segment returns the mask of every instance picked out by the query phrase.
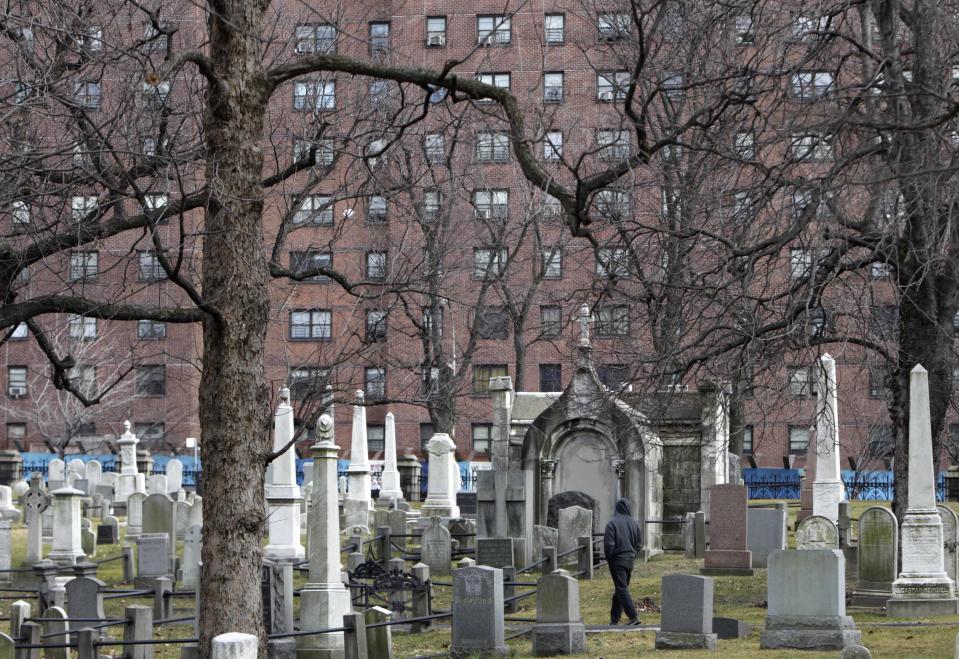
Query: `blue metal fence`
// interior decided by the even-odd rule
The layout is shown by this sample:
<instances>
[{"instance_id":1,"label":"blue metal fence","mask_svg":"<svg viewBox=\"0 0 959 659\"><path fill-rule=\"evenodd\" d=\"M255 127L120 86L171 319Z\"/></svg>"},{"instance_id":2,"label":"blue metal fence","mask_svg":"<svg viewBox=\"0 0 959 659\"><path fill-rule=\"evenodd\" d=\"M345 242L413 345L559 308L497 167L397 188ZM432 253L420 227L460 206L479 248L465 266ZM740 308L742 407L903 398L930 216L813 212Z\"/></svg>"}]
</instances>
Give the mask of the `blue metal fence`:
<instances>
[{"instance_id":1,"label":"blue metal fence","mask_svg":"<svg viewBox=\"0 0 959 659\"><path fill-rule=\"evenodd\" d=\"M802 470L794 469L778 469L758 468L743 470L743 478L748 490L748 498L753 499L800 499ZM849 500L865 500L888 501L893 499L894 481L892 471L877 471L855 472L846 469L841 475ZM937 500L945 501L945 481L944 474L940 473L937 480Z\"/></svg>"}]
</instances>

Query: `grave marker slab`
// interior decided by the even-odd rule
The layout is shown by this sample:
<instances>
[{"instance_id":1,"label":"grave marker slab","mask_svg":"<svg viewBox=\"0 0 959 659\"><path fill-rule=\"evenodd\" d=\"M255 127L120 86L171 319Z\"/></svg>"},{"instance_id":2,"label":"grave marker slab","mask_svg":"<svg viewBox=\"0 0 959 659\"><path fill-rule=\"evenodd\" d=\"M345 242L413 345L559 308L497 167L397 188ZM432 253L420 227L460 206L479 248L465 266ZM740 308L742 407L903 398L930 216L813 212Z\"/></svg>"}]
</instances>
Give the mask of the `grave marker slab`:
<instances>
[{"instance_id":1,"label":"grave marker slab","mask_svg":"<svg viewBox=\"0 0 959 659\"><path fill-rule=\"evenodd\" d=\"M787 549L787 511L777 508L748 508L747 546L752 553L753 567L766 568L768 556L772 551Z\"/></svg>"},{"instance_id":2,"label":"grave marker slab","mask_svg":"<svg viewBox=\"0 0 959 659\"><path fill-rule=\"evenodd\" d=\"M570 655L585 653L585 628L580 614L578 581L562 570L557 570L537 580L537 613L532 635L533 652L534 656Z\"/></svg>"},{"instance_id":3,"label":"grave marker slab","mask_svg":"<svg viewBox=\"0 0 959 659\"><path fill-rule=\"evenodd\" d=\"M429 566L431 575L436 576L448 576L451 572L451 537L448 530L442 525L439 517L430 517L430 526L423 531L421 539L422 554L421 561Z\"/></svg>"},{"instance_id":4,"label":"grave marker slab","mask_svg":"<svg viewBox=\"0 0 959 659\"><path fill-rule=\"evenodd\" d=\"M680 649L703 648L712 650L716 648L716 634L712 631L714 586L712 577L676 574L662 576L662 611L661 630L656 634L655 645L657 649Z\"/></svg>"},{"instance_id":5,"label":"grave marker slab","mask_svg":"<svg viewBox=\"0 0 959 659\"><path fill-rule=\"evenodd\" d=\"M743 485L716 485L711 488L709 509L710 508L709 548L705 553L705 563L700 572L704 575L724 575L749 576L753 574L751 553L748 549L747 487Z\"/></svg>"},{"instance_id":6,"label":"grave marker slab","mask_svg":"<svg viewBox=\"0 0 959 659\"><path fill-rule=\"evenodd\" d=\"M892 585L897 576L898 554L898 523L893 513L887 507L873 506L860 513L858 524L858 582L852 596L852 605L882 607L892 594Z\"/></svg>"},{"instance_id":7,"label":"grave marker slab","mask_svg":"<svg viewBox=\"0 0 959 659\"><path fill-rule=\"evenodd\" d=\"M797 549L801 550L824 549L839 549L839 532L837 526L828 518L818 515L811 515L804 519L797 525L796 536Z\"/></svg>"},{"instance_id":8,"label":"grave marker slab","mask_svg":"<svg viewBox=\"0 0 959 659\"><path fill-rule=\"evenodd\" d=\"M558 553L564 553L578 546L580 537L592 535L593 524L593 511L577 506L571 506L560 510L558 516L558 534L559 540ZM577 557L574 552L560 559L563 563L575 563Z\"/></svg>"},{"instance_id":9,"label":"grave marker slab","mask_svg":"<svg viewBox=\"0 0 959 659\"><path fill-rule=\"evenodd\" d=\"M943 505L937 505L936 508L942 522L943 530L943 548L944 564L947 575L952 579L954 583L957 582L957 567L959 567L959 535L959 518L953 510Z\"/></svg>"},{"instance_id":10,"label":"grave marker slab","mask_svg":"<svg viewBox=\"0 0 959 659\"><path fill-rule=\"evenodd\" d=\"M484 566L477 566L455 570L453 574L452 627L450 657L456 659L474 656L506 656L508 649L505 642L504 618L503 574L501 569Z\"/></svg>"},{"instance_id":11,"label":"grave marker slab","mask_svg":"<svg viewBox=\"0 0 959 659\"><path fill-rule=\"evenodd\" d=\"M513 538L481 538L476 540L476 564L499 568L513 566L514 559Z\"/></svg>"}]
</instances>

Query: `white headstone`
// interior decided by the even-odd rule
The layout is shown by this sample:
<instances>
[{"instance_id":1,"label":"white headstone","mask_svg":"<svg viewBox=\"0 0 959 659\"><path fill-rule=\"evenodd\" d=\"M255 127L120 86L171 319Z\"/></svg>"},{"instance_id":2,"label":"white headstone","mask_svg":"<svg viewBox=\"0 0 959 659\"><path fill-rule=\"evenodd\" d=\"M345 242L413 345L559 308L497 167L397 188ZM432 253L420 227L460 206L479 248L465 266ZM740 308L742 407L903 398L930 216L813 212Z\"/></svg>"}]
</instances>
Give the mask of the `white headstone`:
<instances>
[{"instance_id":1,"label":"white headstone","mask_svg":"<svg viewBox=\"0 0 959 659\"><path fill-rule=\"evenodd\" d=\"M455 445L449 436L444 433L435 433L425 447L429 456L427 484L428 488L427 497L421 509L424 515L458 518L460 514L455 497L456 490L451 482L453 470L456 466L455 459ZM458 474L455 486L458 490Z\"/></svg>"},{"instance_id":2,"label":"white headstone","mask_svg":"<svg viewBox=\"0 0 959 659\"><path fill-rule=\"evenodd\" d=\"M191 587L196 587L199 583L199 567L201 558L202 544L202 527L194 525L189 528L186 533L184 538L181 580L184 586Z\"/></svg>"},{"instance_id":3,"label":"white headstone","mask_svg":"<svg viewBox=\"0 0 959 659\"><path fill-rule=\"evenodd\" d=\"M294 436L294 412L290 402L290 390L284 386L280 393L280 400L274 416L274 431L273 452L281 454L272 462L271 481L267 483L266 490L269 514L269 542L264 551L265 557L272 559L304 559L305 551L300 540L300 488L296 485L295 448L291 442Z\"/></svg>"},{"instance_id":4,"label":"white headstone","mask_svg":"<svg viewBox=\"0 0 959 659\"><path fill-rule=\"evenodd\" d=\"M166 468L167 492L173 494L181 491L182 485L183 463L179 460L175 458L168 462Z\"/></svg>"},{"instance_id":5,"label":"white headstone","mask_svg":"<svg viewBox=\"0 0 959 659\"><path fill-rule=\"evenodd\" d=\"M840 476L840 446L838 430L838 404L835 360L830 355L825 354L820 357L816 368L818 380L816 414L816 472L813 487L813 514L825 517L834 523L838 523L840 501L845 500L845 489Z\"/></svg>"},{"instance_id":6,"label":"white headstone","mask_svg":"<svg viewBox=\"0 0 959 659\"><path fill-rule=\"evenodd\" d=\"M82 547L81 520L81 498L84 493L73 488L64 487L53 492L54 499L53 538L52 546L48 559L60 565L71 565L83 560L85 554Z\"/></svg>"},{"instance_id":7,"label":"white headstone","mask_svg":"<svg viewBox=\"0 0 959 659\"><path fill-rule=\"evenodd\" d=\"M371 483L367 436L366 415L363 392L359 390L356 393L356 400L353 409L350 462L347 470L349 478L349 486L347 496L347 501L361 501L365 503L368 509L372 509Z\"/></svg>"},{"instance_id":8,"label":"white headstone","mask_svg":"<svg viewBox=\"0 0 959 659\"><path fill-rule=\"evenodd\" d=\"M397 466L395 423L394 413L390 412L386 414L385 425L385 457L383 470L381 476L381 487L379 493L379 499L395 499L399 500L403 499L403 493L400 484L400 476Z\"/></svg>"},{"instance_id":9,"label":"white headstone","mask_svg":"<svg viewBox=\"0 0 959 659\"><path fill-rule=\"evenodd\" d=\"M119 477L115 491L115 502L125 503L131 493L138 492L146 493L144 475L138 473L138 468L136 460L136 447L138 440L131 430L131 424L127 419L124 423L125 431L117 441L120 457L121 465Z\"/></svg>"},{"instance_id":10,"label":"white headstone","mask_svg":"<svg viewBox=\"0 0 959 659\"><path fill-rule=\"evenodd\" d=\"M126 537L128 541L134 539L143 532L143 504L146 498L145 494L138 492L134 492L128 497L127 504L127 528Z\"/></svg>"},{"instance_id":11,"label":"white headstone","mask_svg":"<svg viewBox=\"0 0 959 659\"><path fill-rule=\"evenodd\" d=\"M88 486L88 494L92 495L97 492L97 488L102 482L102 466L100 462L96 460L89 460L85 466L85 476Z\"/></svg>"},{"instance_id":12,"label":"white headstone","mask_svg":"<svg viewBox=\"0 0 959 659\"><path fill-rule=\"evenodd\" d=\"M65 463L60 458L54 458L49 461L48 466L48 479L51 483L58 484L65 484Z\"/></svg>"}]
</instances>

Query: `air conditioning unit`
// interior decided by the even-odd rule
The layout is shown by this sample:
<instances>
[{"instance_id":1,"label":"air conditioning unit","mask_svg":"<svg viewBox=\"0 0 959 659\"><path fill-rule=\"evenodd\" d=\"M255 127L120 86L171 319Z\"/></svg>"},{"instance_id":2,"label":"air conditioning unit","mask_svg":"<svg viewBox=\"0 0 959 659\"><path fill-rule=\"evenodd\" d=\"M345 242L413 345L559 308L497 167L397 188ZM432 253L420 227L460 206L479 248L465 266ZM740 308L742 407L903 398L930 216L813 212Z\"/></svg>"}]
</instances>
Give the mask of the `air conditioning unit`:
<instances>
[{"instance_id":1,"label":"air conditioning unit","mask_svg":"<svg viewBox=\"0 0 959 659\"><path fill-rule=\"evenodd\" d=\"M307 54L313 52L313 49L311 45L307 43L298 43L295 48L295 54Z\"/></svg>"},{"instance_id":2,"label":"air conditioning unit","mask_svg":"<svg viewBox=\"0 0 959 659\"><path fill-rule=\"evenodd\" d=\"M8 389L8 393L11 398L19 399L25 397L27 393L27 388L24 386L9 386Z\"/></svg>"},{"instance_id":3,"label":"air conditioning unit","mask_svg":"<svg viewBox=\"0 0 959 659\"><path fill-rule=\"evenodd\" d=\"M493 34L489 34L479 40L480 45L487 46L491 46L494 42L494 38L495 38Z\"/></svg>"},{"instance_id":4,"label":"air conditioning unit","mask_svg":"<svg viewBox=\"0 0 959 659\"><path fill-rule=\"evenodd\" d=\"M439 34L434 35L430 35L428 38L427 43L428 46L444 46L446 42L445 35Z\"/></svg>"},{"instance_id":5,"label":"air conditioning unit","mask_svg":"<svg viewBox=\"0 0 959 659\"><path fill-rule=\"evenodd\" d=\"M598 95L599 100L604 101L611 101L614 99L614 95L613 91L600 91Z\"/></svg>"}]
</instances>

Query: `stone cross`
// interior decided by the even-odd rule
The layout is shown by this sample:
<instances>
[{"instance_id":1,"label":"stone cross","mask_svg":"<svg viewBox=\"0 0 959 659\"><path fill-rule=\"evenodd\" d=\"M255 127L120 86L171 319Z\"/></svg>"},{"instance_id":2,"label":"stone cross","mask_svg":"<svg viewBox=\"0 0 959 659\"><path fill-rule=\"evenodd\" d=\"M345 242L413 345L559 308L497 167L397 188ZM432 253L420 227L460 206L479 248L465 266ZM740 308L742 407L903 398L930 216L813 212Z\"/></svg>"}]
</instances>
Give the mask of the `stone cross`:
<instances>
[{"instance_id":1,"label":"stone cross","mask_svg":"<svg viewBox=\"0 0 959 659\"><path fill-rule=\"evenodd\" d=\"M41 514L51 505L51 496L45 492L42 483L42 476L38 473L34 472L31 477L30 488L23 496L28 532L26 563L31 563L41 560L43 544Z\"/></svg>"}]
</instances>

